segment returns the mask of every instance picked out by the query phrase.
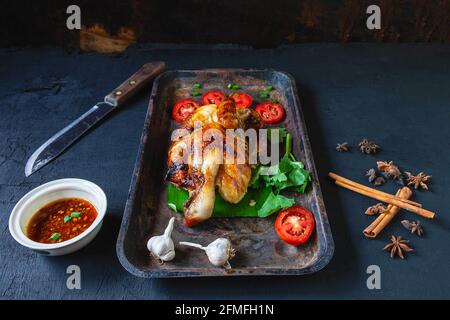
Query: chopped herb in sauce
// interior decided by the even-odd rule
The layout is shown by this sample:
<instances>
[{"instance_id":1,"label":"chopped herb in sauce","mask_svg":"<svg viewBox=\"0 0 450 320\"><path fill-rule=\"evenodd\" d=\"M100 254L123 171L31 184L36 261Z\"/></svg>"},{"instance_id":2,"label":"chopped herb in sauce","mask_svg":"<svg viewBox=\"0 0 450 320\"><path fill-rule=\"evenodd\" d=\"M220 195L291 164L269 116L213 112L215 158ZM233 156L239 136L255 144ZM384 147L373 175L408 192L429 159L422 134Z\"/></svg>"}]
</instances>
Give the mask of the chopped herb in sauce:
<instances>
[{"instance_id":1,"label":"chopped herb in sauce","mask_svg":"<svg viewBox=\"0 0 450 320\"><path fill-rule=\"evenodd\" d=\"M31 240L42 243L58 243L68 240L77 236L86 230L93 223L97 216L97 212L94 206L88 201L78 198L67 198L58 200L47 205L42 208L33 215L27 227L27 235Z\"/></svg>"},{"instance_id":2,"label":"chopped herb in sauce","mask_svg":"<svg viewBox=\"0 0 450 320\"><path fill-rule=\"evenodd\" d=\"M263 91L264 92L260 92L259 95L260 98L265 99L269 98L270 96L268 93Z\"/></svg>"},{"instance_id":3,"label":"chopped herb in sauce","mask_svg":"<svg viewBox=\"0 0 450 320\"><path fill-rule=\"evenodd\" d=\"M81 212L72 212L70 215L71 218L73 218L81 216Z\"/></svg>"},{"instance_id":4,"label":"chopped herb in sauce","mask_svg":"<svg viewBox=\"0 0 450 320\"><path fill-rule=\"evenodd\" d=\"M240 86L239 85L232 82L228 84L227 87L228 89L232 90L236 90L240 89Z\"/></svg>"},{"instance_id":5,"label":"chopped herb in sauce","mask_svg":"<svg viewBox=\"0 0 450 320\"><path fill-rule=\"evenodd\" d=\"M50 237L49 239L53 241L55 241L62 236L61 235L60 233L53 233Z\"/></svg>"}]
</instances>

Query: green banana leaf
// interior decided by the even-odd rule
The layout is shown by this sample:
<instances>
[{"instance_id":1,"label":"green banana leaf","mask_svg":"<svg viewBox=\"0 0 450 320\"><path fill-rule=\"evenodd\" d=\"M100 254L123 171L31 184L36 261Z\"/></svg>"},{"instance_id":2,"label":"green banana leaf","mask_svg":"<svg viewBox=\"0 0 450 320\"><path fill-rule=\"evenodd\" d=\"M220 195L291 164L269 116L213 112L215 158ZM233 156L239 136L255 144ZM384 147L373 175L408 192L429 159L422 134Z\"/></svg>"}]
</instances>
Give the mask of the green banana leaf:
<instances>
[{"instance_id":1,"label":"green banana leaf","mask_svg":"<svg viewBox=\"0 0 450 320\"><path fill-rule=\"evenodd\" d=\"M217 191L216 194L215 205L213 212L213 217L257 217L264 218L279 210L293 205L295 200L279 195L274 195L271 187L257 189L250 188L242 200L236 204L231 204L223 199ZM180 189L169 183L167 193L167 198L168 206L173 210L179 212L183 212L183 207L189 196L188 192L184 189Z\"/></svg>"}]
</instances>

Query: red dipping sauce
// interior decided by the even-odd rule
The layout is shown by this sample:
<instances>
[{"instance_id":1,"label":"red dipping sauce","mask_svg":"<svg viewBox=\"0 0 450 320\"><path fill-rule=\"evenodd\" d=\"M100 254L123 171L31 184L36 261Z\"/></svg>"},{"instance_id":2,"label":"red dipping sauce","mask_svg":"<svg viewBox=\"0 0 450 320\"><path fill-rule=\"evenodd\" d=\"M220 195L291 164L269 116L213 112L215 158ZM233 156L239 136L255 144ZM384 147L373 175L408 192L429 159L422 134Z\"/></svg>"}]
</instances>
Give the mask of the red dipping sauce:
<instances>
[{"instance_id":1,"label":"red dipping sauce","mask_svg":"<svg viewBox=\"0 0 450 320\"><path fill-rule=\"evenodd\" d=\"M42 243L59 243L74 238L86 230L93 223L97 216L97 210L90 202L79 198L68 198L58 200L47 205L34 214L27 226L27 235L31 240Z\"/></svg>"}]
</instances>

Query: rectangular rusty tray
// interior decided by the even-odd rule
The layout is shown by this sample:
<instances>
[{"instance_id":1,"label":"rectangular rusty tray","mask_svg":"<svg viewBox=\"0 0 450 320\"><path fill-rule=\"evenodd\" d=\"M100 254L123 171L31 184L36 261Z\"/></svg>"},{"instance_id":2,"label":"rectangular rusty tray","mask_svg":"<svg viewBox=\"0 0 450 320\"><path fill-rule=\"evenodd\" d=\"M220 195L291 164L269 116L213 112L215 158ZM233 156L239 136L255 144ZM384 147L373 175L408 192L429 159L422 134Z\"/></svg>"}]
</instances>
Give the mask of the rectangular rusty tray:
<instances>
[{"instance_id":1,"label":"rectangular rusty tray","mask_svg":"<svg viewBox=\"0 0 450 320\"><path fill-rule=\"evenodd\" d=\"M263 275L297 275L315 272L323 268L330 260L335 250L315 166L294 79L286 73L273 70L208 69L188 71L168 71L158 77L154 82L146 119L117 244L118 258L125 269L135 276L160 278L169 277ZM312 175L312 185L305 194L294 194L296 203L308 208L313 212L316 222L316 231L306 245L298 247L287 245L279 239L273 227L276 214L264 219L256 218L212 218L193 228L185 227L182 222L182 215L175 213L168 208L166 199L167 183L164 179L170 135L175 126L171 118L171 109L175 102L191 95L193 83L203 83L202 91L219 90L228 93L227 84L231 82L239 84L242 91L250 93L258 103L258 93L269 84L275 88L271 93L271 98L280 101L286 109L286 118L280 126L286 126L293 135L293 151L296 157L303 162ZM219 237L228 237L238 252L231 262L233 268L228 271L211 265L203 251L177 245L178 241L191 241L206 245ZM162 234L169 218L176 215L175 227L172 236L176 245L176 258L169 263L161 264L151 257L146 248L146 243L151 236Z\"/></svg>"}]
</instances>

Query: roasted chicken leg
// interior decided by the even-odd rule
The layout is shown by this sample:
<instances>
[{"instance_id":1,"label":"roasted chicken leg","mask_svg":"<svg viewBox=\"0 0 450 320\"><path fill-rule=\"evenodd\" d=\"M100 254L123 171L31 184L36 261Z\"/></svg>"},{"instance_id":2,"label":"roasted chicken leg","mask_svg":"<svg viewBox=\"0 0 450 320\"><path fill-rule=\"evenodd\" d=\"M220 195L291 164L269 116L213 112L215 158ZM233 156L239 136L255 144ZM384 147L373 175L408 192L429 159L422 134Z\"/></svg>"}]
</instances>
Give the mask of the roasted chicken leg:
<instances>
[{"instance_id":1,"label":"roasted chicken leg","mask_svg":"<svg viewBox=\"0 0 450 320\"><path fill-rule=\"evenodd\" d=\"M167 180L177 186L189 190L190 197L184 206L185 225L192 226L211 217L214 207L216 186L223 199L231 203L238 203L246 193L251 177L251 168L244 158L244 163L228 163L224 160L228 151L222 146L227 145L225 129L247 128L252 126L258 129L261 125L260 119L251 112L241 112L237 111L233 100L226 99L219 105L206 105L198 108L180 127L188 130L186 135L173 141L168 154L168 165ZM195 128L200 125L202 134L213 130L213 134L208 141L204 135L201 143L194 143ZM237 152L239 148L244 148L243 153L247 152L246 142L238 143L233 142L233 152ZM200 162L194 155L202 154Z\"/></svg>"}]
</instances>

